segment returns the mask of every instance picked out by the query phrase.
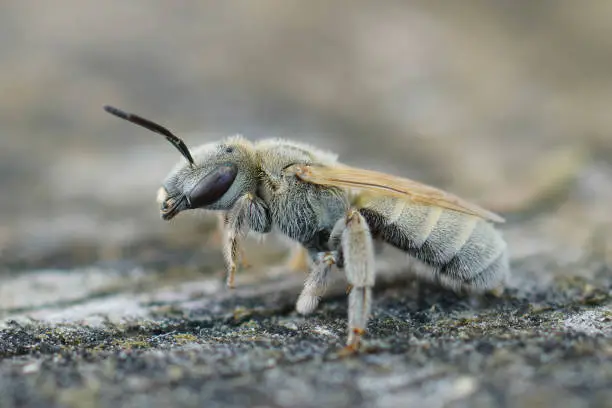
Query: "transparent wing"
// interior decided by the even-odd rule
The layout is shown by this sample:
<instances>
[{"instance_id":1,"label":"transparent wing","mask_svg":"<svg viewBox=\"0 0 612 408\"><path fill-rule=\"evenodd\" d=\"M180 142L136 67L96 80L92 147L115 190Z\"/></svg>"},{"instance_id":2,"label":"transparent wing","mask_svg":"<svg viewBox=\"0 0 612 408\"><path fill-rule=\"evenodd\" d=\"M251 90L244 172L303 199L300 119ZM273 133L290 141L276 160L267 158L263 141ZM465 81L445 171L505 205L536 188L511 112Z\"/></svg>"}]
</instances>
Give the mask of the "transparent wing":
<instances>
[{"instance_id":1,"label":"transparent wing","mask_svg":"<svg viewBox=\"0 0 612 408\"><path fill-rule=\"evenodd\" d=\"M370 191L402 198L421 204L436 206L479 217L494 222L503 223L504 219L500 216L442 190L412 180L374 171L351 167L340 164L332 167L328 167L313 165L293 165L285 170L295 173L297 177L309 183Z\"/></svg>"}]
</instances>

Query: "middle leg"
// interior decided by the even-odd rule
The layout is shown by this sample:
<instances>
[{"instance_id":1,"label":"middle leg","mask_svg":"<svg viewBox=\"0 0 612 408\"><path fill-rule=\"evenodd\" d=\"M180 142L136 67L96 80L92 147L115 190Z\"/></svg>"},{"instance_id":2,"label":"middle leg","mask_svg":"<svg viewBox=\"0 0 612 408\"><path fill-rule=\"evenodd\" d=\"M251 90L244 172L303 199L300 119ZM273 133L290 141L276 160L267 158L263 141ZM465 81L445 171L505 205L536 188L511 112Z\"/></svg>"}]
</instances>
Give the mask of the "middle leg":
<instances>
[{"instance_id":1,"label":"middle leg","mask_svg":"<svg viewBox=\"0 0 612 408\"><path fill-rule=\"evenodd\" d=\"M316 253L313 260L314 266L305 281L303 289L296 304L296 310L301 314L309 314L315 310L318 305L321 298L324 294L327 288L331 267L336 263L337 251L329 251Z\"/></svg>"}]
</instances>

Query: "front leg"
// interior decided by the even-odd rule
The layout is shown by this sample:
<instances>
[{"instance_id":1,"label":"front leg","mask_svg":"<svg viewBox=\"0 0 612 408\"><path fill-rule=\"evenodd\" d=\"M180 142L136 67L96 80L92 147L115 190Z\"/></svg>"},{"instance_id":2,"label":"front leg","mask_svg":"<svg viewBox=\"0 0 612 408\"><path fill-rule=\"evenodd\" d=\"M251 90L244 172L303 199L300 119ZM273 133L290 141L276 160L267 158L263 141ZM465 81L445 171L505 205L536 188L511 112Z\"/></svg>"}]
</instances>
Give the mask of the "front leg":
<instances>
[{"instance_id":1,"label":"front leg","mask_svg":"<svg viewBox=\"0 0 612 408\"><path fill-rule=\"evenodd\" d=\"M218 220L216 229L210 238L210 242L215 246L223 248L227 238L226 226L227 224L227 213L219 210L216 214ZM249 267L249 263L246 259L244 249L240 249L240 263L243 268Z\"/></svg>"},{"instance_id":2,"label":"front leg","mask_svg":"<svg viewBox=\"0 0 612 408\"><path fill-rule=\"evenodd\" d=\"M270 232L272 225L271 219L267 205L259 198L250 193L247 193L239 198L234 205L225 215L225 229L223 251L226 263L227 277L226 283L229 288L235 288L235 275L241 251L240 248L241 239L245 237L249 230L251 230L261 233L266 233Z\"/></svg>"}]
</instances>

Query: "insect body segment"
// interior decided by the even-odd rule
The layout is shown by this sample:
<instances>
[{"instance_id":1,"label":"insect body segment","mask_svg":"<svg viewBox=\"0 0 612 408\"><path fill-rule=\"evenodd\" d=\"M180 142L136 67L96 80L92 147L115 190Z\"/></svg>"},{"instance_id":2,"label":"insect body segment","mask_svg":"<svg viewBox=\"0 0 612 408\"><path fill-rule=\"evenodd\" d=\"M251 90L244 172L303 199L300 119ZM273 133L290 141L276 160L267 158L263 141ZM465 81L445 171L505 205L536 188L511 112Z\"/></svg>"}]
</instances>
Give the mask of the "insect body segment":
<instances>
[{"instance_id":1,"label":"insect body segment","mask_svg":"<svg viewBox=\"0 0 612 408\"><path fill-rule=\"evenodd\" d=\"M481 218L454 211L445 211L439 207L415 204L400 199L387 197L378 197L362 203L360 211L368 223L374 235L400 249L431 267L431 274L428 278L435 280L447 287L457 290L486 290L494 288L505 281L508 270L508 264L506 244L499 233L492 225Z\"/></svg>"},{"instance_id":2,"label":"insect body segment","mask_svg":"<svg viewBox=\"0 0 612 408\"><path fill-rule=\"evenodd\" d=\"M492 223L504 221L501 217L451 194L415 181L381 173L347 166L338 162L335 155L305 144L279 139L270 139L252 143L241 137L233 137L201 146L190 152L183 141L158 124L108 106L108 112L164 135L188 161L179 163L168 175L158 193L162 219L171 219L183 210L200 209L216 211L223 216L223 242L228 286L233 286L241 252L240 242L250 229L262 234L278 231L303 247L309 256L311 269L296 305L297 311L306 315L314 311L325 291L332 267L342 269L351 288L348 301L348 346L352 349L358 348L371 313L375 280L375 249L382 243L393 245L428 266L425 276L455 290L483 291L503 284L508 273L508 259L505 241Z\"/></svg>"}]
</instances>

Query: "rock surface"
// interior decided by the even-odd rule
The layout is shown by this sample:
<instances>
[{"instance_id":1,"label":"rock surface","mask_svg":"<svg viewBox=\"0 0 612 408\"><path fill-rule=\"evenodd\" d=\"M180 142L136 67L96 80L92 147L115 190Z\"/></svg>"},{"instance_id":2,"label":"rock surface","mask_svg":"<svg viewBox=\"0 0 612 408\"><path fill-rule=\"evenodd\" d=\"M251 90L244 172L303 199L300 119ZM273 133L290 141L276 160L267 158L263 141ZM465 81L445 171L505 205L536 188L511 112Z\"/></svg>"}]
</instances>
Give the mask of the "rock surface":
<instances>
[{"instance_id":1,"label":"rock surface","mask_svg":"<svg viewBox=\"0 0 612 408\"><path fill-rule=\"evenodd\" d=\"M0 89L0 188L0 407L268 407L612 407L612 124L610 117L612 78L610 4L582 7L573 3L500 2L483 5L390 2L375 7L364 1L305 9L299 2L193 3L170 9L164 2L87 2L67 0L36 6L15 0L4 2L0 20ZM179 157L163 140L107 116L100 107L109 102L160 121L184 136L189 145L239 131L249 137L286 136L338 151L348 163L404 174L447 189L502 213L509 221L501 227L510 245L513 276L503 294L465 297L413 280L403 256L388 248L379 260L375 302L364 353L346 358L339 354L346 332L345 282L340 274L316 313L304 318L293 310L304 276L281 267L288 247L274 236L264 244L249 241L246 251L251 266L238 275L236 291L224 289L221 253L213 238L214 218L188 213L169 224L159 220L154 198L159 182ZM206 133L185 133L189 129L206 129Z\"/></svg>"}]
</instances>

